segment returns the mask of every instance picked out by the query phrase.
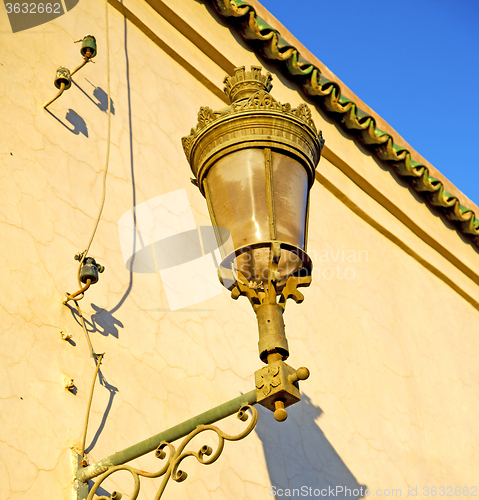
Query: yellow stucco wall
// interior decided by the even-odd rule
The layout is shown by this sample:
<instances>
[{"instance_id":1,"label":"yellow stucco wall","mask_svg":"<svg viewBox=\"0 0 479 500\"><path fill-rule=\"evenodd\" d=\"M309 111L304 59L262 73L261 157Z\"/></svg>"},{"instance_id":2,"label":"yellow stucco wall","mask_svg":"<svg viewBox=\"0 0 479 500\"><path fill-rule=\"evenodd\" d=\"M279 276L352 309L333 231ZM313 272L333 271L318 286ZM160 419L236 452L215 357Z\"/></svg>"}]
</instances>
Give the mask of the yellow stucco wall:
<instances>
[{"instance_id":1,"label":"yellow stucco wall","mask_svg":"<svg viewBox=\"0 0 479 500\"><path fill-rule=\"evenodd\" d=\"M222 457L210 468L186 461L187 482L168 486L165 499L271 499L271 488L369 487L373 495L379 489L417 489L419 498L432 486L476 487L479 462L475 437L478 405L479 291L479 255L408 189L327 118L314 109L314 122L323 132L327 146L312 190L308 249L315 262L313 282L302 305L289 304L284 314L293 367L307 366L313 375L302 385L303 401L290 409L288 421L281 425L264 409L255 432L240 443L228 443ZM53 22L12 35L4 9L0 9L0 90L1 224L0 499L72 499L73 449L78 448L95 365L73 310L61 304L65 292L77 290L75 253L86 247L99 208L107 138L105 18L103 4L82 0L75 9ZM96 352L105 354L102 370L104 383L96 385L87 440L88 459L91 463L254 388L253 372L261 367L257 354L257 329L253 311L245 298L234 302L226 291L195 306L171 312L160 275L128 272L120 248L118 221L130 209L157 196L185 188L197 226L209 224L205 200L189 180L191 174L180 143L195 123L199 106L221 109L225 104L219 97L226 66L262 64L201 2L173 0L166 3L191 29L182 34L159 14L162 2L124 1L130 20L110 6L111 150L105 209L90 253L107 268L80 303L87 321L94 327L90 337ZM90 32L98 38L98 56L75 76L75 85L45 112L41 105L55 94L52 79L59 64L73 69L81 60L75 41ZM273 96L294 106L305 101L295 88L273 71ZM130 478L120 475L107 486L128 493L133 488ZM139 499L154 498L156 481L145 479ZM158 468L156 459L146 456L135 463L148 471ZM76 395L63 389L63 376L74 378ZM232 418L219 426L232 432L243 427ZM202 49L192 30L218 52ZM71 332L74 345L61 339L60 331Z\"/></svg>"}]
</instances>

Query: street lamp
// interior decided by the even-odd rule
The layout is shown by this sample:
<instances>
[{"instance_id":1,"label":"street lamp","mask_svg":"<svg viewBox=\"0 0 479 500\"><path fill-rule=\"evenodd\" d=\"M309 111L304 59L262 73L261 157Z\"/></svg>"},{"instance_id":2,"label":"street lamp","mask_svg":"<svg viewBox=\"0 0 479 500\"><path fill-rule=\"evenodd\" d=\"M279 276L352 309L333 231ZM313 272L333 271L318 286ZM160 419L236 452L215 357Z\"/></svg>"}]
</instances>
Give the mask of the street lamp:
<instances>
[{"instance_id":1,"label":"street lamp","mask_svg":"<svg viewBox=\"0 0 479 500\"><path fill-rule=\"evenodd\" d=\"M257 389L265 386L263 405L275 411L275 418L281 421L287 418L286 407L300 399L296 384L275 384L272 378L287 380L297 372L283 362L289 355L282 314L288 297L300 302L304 299L297 288L311 284L312 261L306 252L307 240L309 193L324 142L321 132L317 132L308 107L304 103L293 109L290 104L281 104L270 94L272 77L270 73L263 75L260 67L252 66L249 72L243 67L236 68L234 74L225 78L225 92L232 104L218 112L206 107L200 107L197 126L182 140L185 153L195 177L193 182L205 197L222 258L218 271L221 283L232 292L232 297L236 299L241 295L248 296L257 316L259 331L259 356L269 366L255 374ZM308 371L303 368L299 378L307 377Z\"/></svg>"},{"instance_id":2,"label":"street lamp","mask_svg":"<svg viewBox=\"0 0 479 500\"><path fill-rule=\"evenodd\" d=\"M283 312L288 297L300 303L304 298L297 288L310 285L312 264L306 252L309 194L324 142L314 125L309 108L303 103L294 109L288 104L281 104L270 95L271 74L262 75L260 67L253 66L250 71L236 67L234 76L225 77L225 91L232 104L218 112L206 107L200 108L197 125L188 136L182 139L185 152L195 177L193 181L205 197L222 257L218 277L235 299L243 295L250 300L258 320L260 359L268 365L255 372L255 389L142 441L89 465L83 455L78 456L75 486L76 500L93 500L102 483L113 474L120 471L129 472L135 481L131 500L137 499L140 489L140 478L163 478L155 498L161 498L170 479L181 483L188 475L178 468L185 458L194 457L201 463L207 465L214 463L223 451L225 441L238 441L249 435L255 427L259 415L253 405L259 403L272 411L277 422L288 418L285 408L301 400L297 381L307 379L309 370L303 367L296 370L283 362L290 355L284 329ZM235 437L225 433L212 424L235 413L244 422L248 421L247 409L252 413L248 426ZM153 451L164 465L158 472L150 473L126 464L132 460ZM206 431L213 432L219 437L216 451L206 444L196 452L186 450L186 446L199 434ZM99 496L98 500L121 499L121 493L112 492L110 496ZM182 442L177 449L171 443L181 438ZM87 482L97 478L90 490Z\"/></svg>"}]
</instances>

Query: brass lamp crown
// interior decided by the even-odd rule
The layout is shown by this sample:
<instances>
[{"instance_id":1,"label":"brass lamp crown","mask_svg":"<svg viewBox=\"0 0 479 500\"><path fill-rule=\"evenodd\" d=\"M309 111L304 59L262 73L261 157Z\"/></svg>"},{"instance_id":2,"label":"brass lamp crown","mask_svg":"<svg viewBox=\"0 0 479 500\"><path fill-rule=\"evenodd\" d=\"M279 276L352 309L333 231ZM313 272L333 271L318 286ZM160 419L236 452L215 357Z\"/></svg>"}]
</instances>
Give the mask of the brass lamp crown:
<instances>
[{"instance_id":1,"label":"brass lamp crown","mask_svg":"<svg viewBox=\"0 0 479 500\"><path fill-rule=\"evenodd\" d=\"M288 150L299 158L308 171L308 176L311 186L314 180L314 171L319 161L324 142L321 131L317 132L309 107L303 103L294 109L289 103L281 104L270 94L272 77L270 73L262 76L260 67L252 66L250 71L245 71L245 66L236 68L234 76L226 76L224 80L225 86L224 91L232 103L228 107L215 111L206 106L199 108L197 126L191 129L190 134L182 139L182 145L193 172L197 178L200 191L205 195L202 181L208 170L217 159L233 150L244 149L251 147L277 147L283 150L286 145Z\"/></svg>"}]
</instances>

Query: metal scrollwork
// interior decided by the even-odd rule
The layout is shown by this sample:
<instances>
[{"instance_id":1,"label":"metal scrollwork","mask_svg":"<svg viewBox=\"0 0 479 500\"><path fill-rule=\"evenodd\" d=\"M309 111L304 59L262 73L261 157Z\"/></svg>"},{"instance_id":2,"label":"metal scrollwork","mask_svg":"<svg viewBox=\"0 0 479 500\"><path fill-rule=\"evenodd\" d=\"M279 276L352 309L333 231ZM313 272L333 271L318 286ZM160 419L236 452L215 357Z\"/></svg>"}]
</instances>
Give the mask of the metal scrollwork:
<instances>
[{"instance_id":1,"label":"metal scrollwork","mask_svg":"<svg viewBox=\"0 0 479 500\"><path fill-rule=\"evenodd\" d=\"M170 478L177 482L183 482L187 477L187 473L178 467L186 457L195 457L201 464L210 465L218 459L224 448L225 441L238 441L249 435L255 427L258 419L257 409L249 405L245 405L238 410L237 417L242 421L247 421L249 417L247 410L249 409L252 413L250 421L246 428L238 435L231 435L227 434L214 425L201 425L185 437L177 450L171 443L163 442L156 448L155 456L162 461L167 457L166 449L168 451L168 458L165 464L158 472L150 473L126 465L112 466L97 479L88 495L87 500L93 500L96 492L105 479L114 473L120 471L127 471L132 475L134 482L134 489L129 500L136 500L140 490L140 477L156 478L164 476L154 500L159 500L162 496ZM206 444L197 451L185 451L186 447L195 436L206 431L212 431L216 433L219 439L216 450ZM121 493L115 491L109 496L96 496L95 500L119 500L123 497Z\"/></svg>"}]
</instances>

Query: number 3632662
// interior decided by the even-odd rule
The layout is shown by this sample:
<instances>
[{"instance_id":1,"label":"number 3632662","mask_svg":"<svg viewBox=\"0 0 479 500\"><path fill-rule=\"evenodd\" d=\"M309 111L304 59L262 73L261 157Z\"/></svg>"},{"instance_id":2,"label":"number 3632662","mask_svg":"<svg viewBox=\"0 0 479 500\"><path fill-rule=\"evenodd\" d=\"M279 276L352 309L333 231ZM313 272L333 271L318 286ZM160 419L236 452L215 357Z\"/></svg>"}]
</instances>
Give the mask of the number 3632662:
<instances>
[{"instance_id":1,"label":"number 3632662","mask_svg":"<svg viewBox=\"0 0 479 500\"><path fill-rule=\"evenodd\" d=\"M61 5L60 3L10 3L6 3L6 9L8 14L41 14L45 13L50 14L60 14L63 12L60 11Z\"/></svg>"}]
</instances>

